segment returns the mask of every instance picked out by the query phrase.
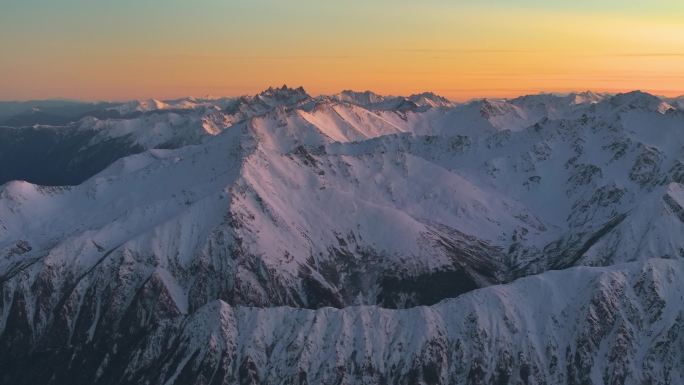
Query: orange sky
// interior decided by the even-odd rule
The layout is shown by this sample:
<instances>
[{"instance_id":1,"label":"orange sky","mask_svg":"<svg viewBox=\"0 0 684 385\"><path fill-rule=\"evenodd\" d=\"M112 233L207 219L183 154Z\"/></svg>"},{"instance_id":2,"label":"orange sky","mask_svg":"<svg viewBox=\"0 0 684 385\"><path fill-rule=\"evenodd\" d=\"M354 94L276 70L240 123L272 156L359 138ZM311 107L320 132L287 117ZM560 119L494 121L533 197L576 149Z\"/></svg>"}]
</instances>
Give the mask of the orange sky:
<instances>
[{"instance_id":1,"label":"orange sky","mask_svg":"<svg viewBox=\"0 0 684 385\"><path fill-rule=\"evenodd\" d=\"M116 100L133 98L252 94L272 85L304 86L311 94L338 92L343 89L372 90L380 93L403 94L429 90L457 100L486 96L509 96L540 92L587 90L615 92L637 89L668 96L684 95L684 1L660 0L641 2L625 0L543 2L535 0L491 0L478 5L463 1L429 0L422 2L399 0L353 1L265 0L235 1L201 0L190 2L172 0L165 2L123 0L114 4L81 0L50 1L44 0L9 0L0 17L0 99L9 100L63 97L79 99Z\"/></svg>"}]
</instances>

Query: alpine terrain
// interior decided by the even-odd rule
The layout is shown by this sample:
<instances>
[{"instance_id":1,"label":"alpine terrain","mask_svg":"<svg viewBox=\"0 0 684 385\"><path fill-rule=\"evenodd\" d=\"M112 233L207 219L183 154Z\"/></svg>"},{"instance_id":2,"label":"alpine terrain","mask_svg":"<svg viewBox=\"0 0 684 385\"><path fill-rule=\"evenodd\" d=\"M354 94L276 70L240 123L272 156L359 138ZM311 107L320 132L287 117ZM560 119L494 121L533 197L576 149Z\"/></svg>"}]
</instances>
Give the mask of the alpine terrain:
<instances>
[{"instance_id":1,"label":"alpine terrain","mask_svg":"<svg viewBox=\"0 0 684 385\"><path fill-rule=\"evenodd\" d=\"M675 385L684 383L684 100L662 98L637 91L614 95L590 93L530 95L513 99L455 103L429 92L402 97L350 91L318 97L284 86L246 97L139 101L124 103L83 103L66 101L0 102L0 384L102 385L337 384L632 384Z\"/></svg>"}]
</instances>

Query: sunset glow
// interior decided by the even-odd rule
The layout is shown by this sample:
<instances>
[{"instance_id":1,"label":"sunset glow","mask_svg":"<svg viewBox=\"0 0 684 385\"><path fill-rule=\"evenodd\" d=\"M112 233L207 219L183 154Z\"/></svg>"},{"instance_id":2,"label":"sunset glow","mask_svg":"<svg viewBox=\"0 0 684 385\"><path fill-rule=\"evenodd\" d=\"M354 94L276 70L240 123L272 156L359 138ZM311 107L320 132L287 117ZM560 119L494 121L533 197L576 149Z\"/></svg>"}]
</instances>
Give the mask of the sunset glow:
<instances>
[{"instance_id":1,"label":"sunset glow","mask_svg":"<svg viewBox=\"0 0 684 385\"><path fill-rule=\"evenodd\" d=\"M421 90L433 91L456 100L487 96L509 96L540 92L584 90L615 92L637 89L668 96L684 94L684 2L679 0L629 1L562 1L556 2L504 0L481 2L435 0L423 1L286 1L266 0L234 1L135 1L97 2L81 0L53 1L29 0L4 0L0 14L0 99L9 100L61 97L81 99L116 100L133 98L237 95L257 92L273 84L303 85L310 94L333 93L348 88L400 95Z\"/></svg>"}]
</instances>

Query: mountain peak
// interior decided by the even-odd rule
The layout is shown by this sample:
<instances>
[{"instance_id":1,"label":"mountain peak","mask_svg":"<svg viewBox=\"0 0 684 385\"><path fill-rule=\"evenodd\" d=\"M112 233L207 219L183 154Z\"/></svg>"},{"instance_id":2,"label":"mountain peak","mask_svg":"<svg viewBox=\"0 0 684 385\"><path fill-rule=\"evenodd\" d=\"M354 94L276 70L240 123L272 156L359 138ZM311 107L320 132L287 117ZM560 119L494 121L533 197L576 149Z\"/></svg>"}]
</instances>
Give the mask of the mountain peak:
<instances>
[{"instance_id":1,"label":"mountain peak","mask_svg":"<svg viewBox=\"0 0 684 385\"><path fill-rule=\"evenodd\" d=\"M641 109L663 113L667 112L669 110L674 109L673 107L656 96L639 90L614 95L610 100L611 105L617 108L636 109Z\"/></svg>"},{"instance_id":2,"label":"mountain peak","mask_svg":"<svg viewBox=\"0 0 684 385\"><path fill-rule=\"evenodd\" d=\"M291 88L286 85L279 87L271 87L259 93L256 97L264 98L268 98L276 100L285 101L301 101L310 98L310 96L303 87Z\"/></svg>"},{"instance_id":3,"label":"mountain peak","mask_svg":"<svg viewBox=\"0 0 684 385\"><path fill-rule=\"evenodd\" d=\"M571 95L573 100L573 104L577 105L582 104L592 104L600 102L604 97L603 95L587 90L587 91L575 93Z\"/></svg>"},{"instance_id":4,"label":"mountain peak","mask_svg":"<svg viewBox=\"0 0 684 385\"><path fill-rule=\"evenodd\" d=\"M333 95L333 98L339 101L346 102L363 106L369 106L384 101L385 97L383 96L368 90L362 91L344 90L337 95Z\"/></svg>"},{"instance_id":5,"label":"mountain peak","mask_svg":"<svg viewBox=\"0 0 684 385\"><path fill-rule=\"evenodd\" d=\"M503 115L510 113L514 113L516 110L514 105L505 100L490 99L486 98L481 100L480 105L480 111L482 116L486 118Z\"/></svg>"},{"instance_id":6,"label":"mountain peak","mask_svg":"<svg viewBox=\"0 0 684 385\"><path fill-rule=\"evenodd\" d=\"M354 104L366 108L377 110L394 110L402 112L421 110L436 107L451 107L455 104L445 98L430 92L426 92L415 94L408 96L384 96L368 90L362 91L344 90L338 94L331 96L331 99L336 101Z\"/></svg>"},{"instance_id":7,"label":"mountain peak","mask_svg":"<svg viewBox=\"0 0 684 385\"><path fill-rule=\"evenodd\" d=\"M450 107L455 104L446 98L436 94L432 92L421 92L423 93L412 94L407 98L419 106L440 107Z\"/></svg>"}]
</instances>

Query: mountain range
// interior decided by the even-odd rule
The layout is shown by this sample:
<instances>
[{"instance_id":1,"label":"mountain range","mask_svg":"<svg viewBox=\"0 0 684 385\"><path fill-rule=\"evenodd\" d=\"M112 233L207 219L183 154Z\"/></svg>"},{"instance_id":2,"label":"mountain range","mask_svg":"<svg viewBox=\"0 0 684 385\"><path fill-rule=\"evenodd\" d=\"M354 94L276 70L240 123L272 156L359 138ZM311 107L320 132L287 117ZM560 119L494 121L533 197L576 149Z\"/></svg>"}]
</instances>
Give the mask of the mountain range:
<instances>
[{"instance_id":1,"label":"mountain range","mask_svg":"<svg viewBox=\"0 0 684 385\"><path fill-rule=\"evenodd\" d=\"M285 86L238 98L193 98L106 103L52 101L0 102L0 384L680 384L684 378L684 98L661 98L644 92L548 94L455 103L429 92L403 97L351 91L313 98L304 89Z\"/></svg>"}]
</instances>

